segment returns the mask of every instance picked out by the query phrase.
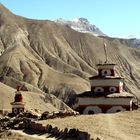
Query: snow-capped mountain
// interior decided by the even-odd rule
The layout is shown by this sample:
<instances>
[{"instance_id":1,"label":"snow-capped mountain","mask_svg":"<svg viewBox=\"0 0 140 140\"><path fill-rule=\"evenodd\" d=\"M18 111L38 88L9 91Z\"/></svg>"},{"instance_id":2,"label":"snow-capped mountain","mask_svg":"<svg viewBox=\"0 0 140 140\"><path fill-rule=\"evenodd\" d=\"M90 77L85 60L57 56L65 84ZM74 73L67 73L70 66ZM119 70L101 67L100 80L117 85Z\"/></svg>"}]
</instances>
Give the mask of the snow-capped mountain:
<instances>
[{"instance_id":1,"label":"snow-capped mountain","mask_svg":"<svg viewBox=\"0 0 140 140\"><path fill-rule=\"evenodd\" d=\"M79 32L86 33L90 33L94 35L95 36L107 36L101 31L100 30L100 29L95 26L96 25L90 24L88 20L84 18L75 18L75 19L71 21L69 20L65 20L61 18L56 20L55 21L55 22L66 25Z\"/></svg>"},{"instance_id":2,"label":"snow-capped mountain","mask_svg":"<svg viewBox=\"0 0 140 140\"><path fill-rule=\"evenodd\" d=\"M102 32L99 28L92 24L85 18L81 18L83 17L79 18L76 18L72 20L67 20L60 18L54 21L61 24L66 25L75 30L79 32L86 33L90 33L95 36L108 36ZM135 48L140 48L140 39L134 38L132 35L128 37L121 38L119 39L123 39L126 40L126 41L130 47Z\"/></svg>"}]
</instances>

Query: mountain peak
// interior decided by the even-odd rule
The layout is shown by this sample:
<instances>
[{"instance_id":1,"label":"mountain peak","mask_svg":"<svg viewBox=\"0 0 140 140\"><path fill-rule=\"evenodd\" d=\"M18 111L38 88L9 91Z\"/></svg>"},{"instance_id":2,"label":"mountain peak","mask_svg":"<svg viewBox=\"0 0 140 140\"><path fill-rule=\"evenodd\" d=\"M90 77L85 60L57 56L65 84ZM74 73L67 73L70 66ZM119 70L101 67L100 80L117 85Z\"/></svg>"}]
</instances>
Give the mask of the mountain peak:
<instances>
[{"instance_id":1,"label":"mountain peak","mask_svg":"<svg viewBox=\"0 0 140 140\"><path fill-rule=\"evenodd\" d=\"M76 18L72 21L77 22L85 23L89 24L89 22L86 18L80 17L81 18Z\"/></svg>"},{"instance_id":2,"label":"mountain peak","mask_svg":"<svg viewBox=\"0 0 140 140\"><path fill-rule=\"evenodd\" d=\"M86 18L80 17L81 18L76 18L72 20L65 20L61 18L60 18L54 21L56 22L64 25L68 25L70 27L74 30L78 31L79 32L85 33L89 33L95 36L107 36L101 31L100 30L100 29L94 25L89 22Z\"/></svg>"}]
</instances>

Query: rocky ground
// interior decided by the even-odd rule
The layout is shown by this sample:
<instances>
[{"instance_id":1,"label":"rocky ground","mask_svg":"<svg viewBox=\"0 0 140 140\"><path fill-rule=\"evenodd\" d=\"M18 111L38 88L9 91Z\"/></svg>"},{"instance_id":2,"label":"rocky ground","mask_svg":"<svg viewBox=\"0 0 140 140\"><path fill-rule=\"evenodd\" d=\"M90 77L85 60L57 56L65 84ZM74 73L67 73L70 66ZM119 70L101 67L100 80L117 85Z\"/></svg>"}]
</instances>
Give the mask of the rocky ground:
<instances>
[{"instance_id":1,"label":"rocky ground","mask_svg":"<svg viewBox=\"0 0 140 140\"><path fill-rule=\"evenodd\" d=\"M33 134L29 134L22 132L24 131L16 130L10 130L0 133L0 140L55 140L55 138L45 138L49 135L47 134L42 136L42 135Z\"/></svg>"},{"instance_id":2,"label":"rocky ground","mask_svg":"<svg viewBox=\"0 0 140 140\"><path fill-rule=\"evenodd\" d=\"M82 115L74 117L67 117L62 119L60 118L49 120L40 121L40 123L44 124L44 125L49 123L50 124L53 126L57 126L62 129L63 129L66 127L70 129L70 128L74 128L79 129L79 130L89 132L87 133L91 134L91 138L97 139L97 137L101 139L102 140L139 140L140 138L140 111L134 111L130 112L123 112L111 114L106 114L88 115Z\"/></svg>"},{"instance_id":3,"label":"rocky ground","mask_svg":"<svg viewBox=\"0 0 140 140\"><path fill-rule=\"evenodd\" d=\"M75 112L67 111L58 111L60 112L56 112L48 113L50 112L45 112L39 115L40 114L35 114L31 112L25 112L14 117L12 113L10 113L6 116L1 116L0 121L0 139L5 140L14 140L12 139L21 140L34 140L32 139L40 140L45 139L50 140L54 140L56 136L56 128L53 128L50 124L46 125L45 130L44 128L42 129L43 126L38 123L35 124L35 121L44 120L52 119L60 117L63 118L68 116L72 116L79 115ZM57 130L57 137L59 137L59 139L63 139L64 136L63 135L64 133ZM72 138L74 138L73 136Z\"/></svg>"},{"instance_id":4,"label":"rocky ground","mask_svg":"<svg viewBox=\"0 0 140 140\"><path fill-rule=\"evenodd\" d=\"M89 140L88 134L90 136L90 140L92 139L97 140L134 140L132 139L139 140L140 138L140 112L138 109L137 111L125 112L115 113L111 114L107 114L85 115L76 115L64 112L60 114L60 112L54 113L52 114L44 113L45 115L42 114L43 117L39 119L40 118L37 119L33 116L29 115L31 119L24 117L19 116L21 117L19 118L23 120L22 121L17 117L13 119L9 119L11 123L7 123L6 127L0 127L6 129L0 133L0 139L4 139L11 140L15 137L15 138L20 140L37 139L51 139L60 139L67 140L65 139L74 140L83 140L83 137L85 140ZM0 122L4 122L7 118L3 120L2 118ZM23 124L20 122L24 122ZM14 123L14 128L13 126Z\"/></svg>"}]
</instances>

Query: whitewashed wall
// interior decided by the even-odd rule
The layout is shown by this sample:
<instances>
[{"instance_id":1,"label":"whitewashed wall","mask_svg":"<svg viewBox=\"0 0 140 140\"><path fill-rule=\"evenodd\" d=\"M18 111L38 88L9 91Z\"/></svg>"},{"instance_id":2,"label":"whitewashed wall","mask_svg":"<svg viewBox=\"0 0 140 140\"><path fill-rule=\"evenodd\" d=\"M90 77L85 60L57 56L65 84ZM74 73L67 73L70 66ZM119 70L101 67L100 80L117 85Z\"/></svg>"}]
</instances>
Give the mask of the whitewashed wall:
<instances>
[{"instance_id":1,"label":"whitewashed wall","mask_svg":"<svg viewBox=\"0 0 140 140\"><path fill-rule=\"evenodd\" d=\"M123 80L121 79L92 79L91 81L90 79L91 87L100 86L123 86Z\"/></svg>"},{"instance_id":2,"label":"whitewashed wall","mask_svg":"<svg viewBox=\"0 0 140 140\"><path fill-rule=\"evenodd\" d=\"M100 98L95 98L89 97L91 98L79 98L78 105L130 105L130 103L132 99L130 98L108 98L100 97L102 98L98 97Z\"/></svg>"}]
</instances>

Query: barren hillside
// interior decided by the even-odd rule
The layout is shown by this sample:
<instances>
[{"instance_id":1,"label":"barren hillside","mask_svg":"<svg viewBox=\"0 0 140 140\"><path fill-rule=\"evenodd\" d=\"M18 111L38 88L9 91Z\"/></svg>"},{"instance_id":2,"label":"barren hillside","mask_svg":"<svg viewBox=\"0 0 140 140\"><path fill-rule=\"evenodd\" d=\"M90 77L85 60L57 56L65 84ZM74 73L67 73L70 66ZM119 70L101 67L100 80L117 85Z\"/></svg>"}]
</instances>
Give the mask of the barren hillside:
<instances>
[{"instance_id":1,"label":"barren hillside","mask_svg":"<svg viewBox=\"0 0 140 140\"><path fill-rule=\"evenodd\" d=\"M54 107L50 102L49 104L49 100L46 104L45 100L45 96L44 95L40 93L28 92L22 92L23 98L24 96L24 101L26 104L25 103L26 110L30 110L32 109L34 111L36 109L41 112L48 111L50 112L58 110L58 109ZM1 83L0 84L0 90L1 88L0 95L1 99L0 100L0 110L4 110L11 111L12 106L9 104L14 101L15 92L16 90ZM35 103L34 100L36 99L37 99Z\"/></svg>"},{"instance_id":2,"label":"barren hillside","mask_svg":"<svg viewBox=\"0 0 140 140\"><path fill-rule=\"evenodd\" d=\"M59 86L64 85L69 87L74 90L78 93L84 91L89 90L90 86L89 84L88 77L96 74L96 64L100 62L104 63L105 59L103 46L103 42L106 42L109 62L115 63L118 65L117 69L117 73L126 78L126 84L125 88L135 95L140 96L139 92L140 86L140 76L139 78L140 68L139 70L140 64L139 60L140 58L140 50L128 47L128 45L125 41L113 38L108 38L96 37L89 34L84 34L77 32L66 26L51 21L45 20L34 20L14 15L7 9L2 5L0 5L0 50L2 51L2 55L0 57L0 80L7 85L15 88L17 84L21 84L23 89L24 90L33 91L42 90L46 92L57 89Z\"/></svg>"},{"instance_id":3,"label":"barren hillside","mask_svg":"<svg viewBox=\"0 0 140 140\"><path fill-rule=\"evenodd\" d=\"M61 110L72 110L66 104L57 98L53 95L43 93L41 90L38 90L38 92L22 91L21 92L23 96L23 100L25 103L25 110L29 111L31 110L40 113L47 111L50 112ZM10 103L14 101L15 93L16 89L14 89L0 82L0 90L1 88L0 95L0 110L7 111L11 112L12 108L11 104Z\"/></svg>"}]
</instances>

